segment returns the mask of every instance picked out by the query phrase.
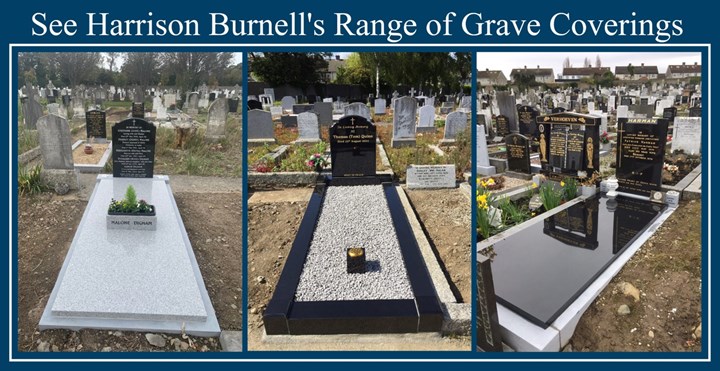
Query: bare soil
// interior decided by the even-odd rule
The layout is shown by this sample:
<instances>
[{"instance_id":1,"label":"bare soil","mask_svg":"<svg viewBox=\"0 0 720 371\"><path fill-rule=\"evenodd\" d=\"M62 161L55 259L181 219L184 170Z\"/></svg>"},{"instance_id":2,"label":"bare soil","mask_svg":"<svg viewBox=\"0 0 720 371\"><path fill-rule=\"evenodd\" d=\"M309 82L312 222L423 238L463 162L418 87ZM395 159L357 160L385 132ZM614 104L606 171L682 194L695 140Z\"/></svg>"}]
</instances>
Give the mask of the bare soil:
<instances>
[{"instance_id":1,"label":"bare soil","mask_svg":"<svg viewBox=\"0 0 720 371\"><path fill-rule=\"evenodd\" d=\"M701 264L702 260L702 225L701 221L702 205L698 200L682 201L680 206L646 243L638 251L593 303L581 319L570 342L574 351L629 352L701 352L701 330L696 331L702 320L701 292L702 282ZM624 294L621 287L628 283L639 290L639 300ZM630 314L620 315L617 310L623 304L629 306Z\"/></svg>"},{"instance_id":2,"label":"bare soil","mask_svg":"<svg viewBox=\"0 0 720 371\"><path fill-rule=\"evenodd\" d=\"M87 155L84 151L84 145L80 144L72 153L73 159L73 163L78 164L98 164L110 144L93 144L93 153Z\"/></svg>"},{"instance_id":3,"label":"bare soil","mask_svg":"<svg viewBox=\"0 0 720 371\"><path fill-rule=\"evenodd\" d=\"M76 192L62 197L47 193L32 197L20 197L18 203L18 345L20 351L163 351L181 350L188 351L217 351L221 349L218 339L183 336L176 334L161 334L166 340L165 347L157 347L149 344L144 333L125 331L89 330L74 331L64 330L38 331L38 323L71 243L87 202L79 199ZM242 230L240 226L242 206L240 193L216 193L207 198L192 192L175 195L178 205L221 328L225 330L240 330L242 326Z\"/></svg>"},{"instance_id":4,"label":"bare soil","mask_svg":"<svg viewBox=\"0 0 720 371\"><path fill-rule=\"evenodd\" d=\"M348 343L318 344L287 344L263 342L264 329L262 321L262 315L278 281L307 205L307 201L301 202L296 201L284 202L279 196L277 202L267 202L269 198L263 198L263 202L248 204L248 296L249 300L248 331L248 350L383 350L400 349L431 350L435 349L468 350L471 342L468 337L446 338L425 344L413 343L378 342L371 344L355 342ZM470 199L457 190L434 190L410 191L410 198L413 205L445 270L446 276L450 278L453 290L459 301L469 302L471 290L470 243ZM283 191L289 194L298 190L288 189Z\"/></svg>"}]
</instances>

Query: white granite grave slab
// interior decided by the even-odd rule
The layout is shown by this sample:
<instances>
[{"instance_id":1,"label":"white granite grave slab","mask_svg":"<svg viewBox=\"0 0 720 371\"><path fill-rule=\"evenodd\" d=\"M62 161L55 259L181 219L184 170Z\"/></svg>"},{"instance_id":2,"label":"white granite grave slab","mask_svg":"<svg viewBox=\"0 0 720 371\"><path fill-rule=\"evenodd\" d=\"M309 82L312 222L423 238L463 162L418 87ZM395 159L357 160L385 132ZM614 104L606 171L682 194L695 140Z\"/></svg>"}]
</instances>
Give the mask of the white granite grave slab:
<instances>
[{"instance_id":1,"label":"white granite grave slab","mask_svg":"<svg viewBox=\"0 0 720 371\"><path fill-rule=\"evenodd\" d=\"M221 332L196 260L166 176L143 179L115 179L110 175L99 175L95 187L39 324L41 329L60 328L76 329L87 328L145 331L182 332L203 336L216 336ZM106 208L112 197L126 187L129 182L135 184L139 199L146 199L156 207L158 224L156 231L131 230L107 230L105 223Z\"/></svg>"}]
</instances>

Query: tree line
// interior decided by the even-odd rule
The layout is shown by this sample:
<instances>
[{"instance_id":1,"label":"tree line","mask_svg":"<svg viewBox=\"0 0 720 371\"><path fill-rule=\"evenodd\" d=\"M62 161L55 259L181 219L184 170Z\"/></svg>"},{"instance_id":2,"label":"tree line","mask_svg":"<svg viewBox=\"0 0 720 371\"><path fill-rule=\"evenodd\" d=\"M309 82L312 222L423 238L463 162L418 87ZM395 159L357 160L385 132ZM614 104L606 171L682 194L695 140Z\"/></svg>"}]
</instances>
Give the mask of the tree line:
<instances>
[{"instance_id":1,"label":"tree line","mask_svg":"<svg viewBox=\"0 0 720 371\"><path fill-rule=\"evenodd\" d=\"M97 52L20 52L18 56L18 85L23 86L28 83L46 87L50 81L56 87L65 86L74 87L81 84L92 86L103 84L121 87L137 85L144 88L158 85L179 87L184 90L192 89L205 83L209 86L230 86L242 83L242 64L233 62L233 53L225 52L206 53L202 52L128 52L124 53L114 52L103 53Z\"/></svg>"}]
</instances>

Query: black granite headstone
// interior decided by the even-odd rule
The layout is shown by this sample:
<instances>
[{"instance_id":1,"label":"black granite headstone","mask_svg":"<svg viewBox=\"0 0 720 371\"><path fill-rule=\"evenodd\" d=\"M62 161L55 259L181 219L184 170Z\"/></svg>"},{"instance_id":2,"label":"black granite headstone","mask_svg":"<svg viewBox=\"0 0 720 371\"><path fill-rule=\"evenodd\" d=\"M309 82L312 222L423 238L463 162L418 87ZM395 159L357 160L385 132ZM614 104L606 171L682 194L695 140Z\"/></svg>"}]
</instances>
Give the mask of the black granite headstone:
<instances>
[{"instance_id":1,"label":"black granite headstone","mask_svg":"<svg viewBox=\"0 0 720 371\"><path fill-rule=\"evenodd\" d=\"M476 312L477 334L476 332L477 346L482 350L488 352L499 352L503 351L497 307L490 259L479 253L477 259L477 289Z\"/></svg>"},{"instance_id":2,"label":"black granite headstone","mask_svg":"<svg viewBox=\"0 0 720 371\"><path fill-rule=\"evenodd\" d=\"M304 112L308 112L313 110L313 104L294 104L292 107L293 114L299 114Z\"/></svg>"},{"instance_id":3,"label":"black granite headstone","mask_svg":"<svg viewBox=\"0 0 720 371\"><path fill-rule=\"evenodd\" d=\"M209 92L209 101L211 102L215 100L216 98L216 94L215 92L211 92L210 94Z\"/></svg>"},{"instance_id":4,"label":"black granite headstone","mask_svg":"<svg viewBox=\"0 0 720 371\"><path fill-rule=\"evenodd\" d=\"M599 129L601 118L595 116L565 112L538 117L539 149L543 173L547 176L558 178L565 176L581 176L580 172L585 172L585 176L590 176L594 171L598 171L600 166L599 147Z\"/></svg>"},{"instance_id":5,"label":"black granite headstone","mask_svg":"<svg viewBox=\"0 0 720 371\"><path fill-rule=\"evenodd\" d=\"M618 122L616 170L619 186L618 191L646 196L650 196L651 191L660 191L661 185L666 141L669 121L664 119L630 119Z\"/></svg>"},{"instance_id":6,"label":"black granite headstone","mask_svg":"<svg viewBox=\"0 0 720 371\"><path fill-rule=\"evenodd\" d=\"M629 96L623 96L622 98L621 96L620 105L622 105L628 106L632 105L632 98Z\"/></svg>"},{"instance_id":7,"label":"black granite headstone","mask_svg":"<svg viewBox=\"0 0 720 371\"><path fill-rule=\"evenodd\" d=\"M510 134L505 137L506 151L507 154L508 170L527 174L531 174L529 139L523 135L519 134Z\"/></svg>"},{"instance_id":8,"label":"black granite headstone","mask_svg":"<svg viewBox=\"0 0 720 371\"><path fill-rule=\"evenodd\" d=\"M702 107L691 107L689 110L689 117L702 117Z\"/></svg>"},{"instance_id":9,"label":"black granite headstone","mask_svg":"<svg viewBox=\"0 0 720 371\"><path fill-rule=\"evenodd\" d=\"M239 100L240 102L239 98L232 98L228 100L229 110L229 112L233 113L237 113L238 112Z\"/></svg>"},{"instance_id":10,"label":"black granite headstone","mask_svg":"<svg viewBox=\"0 0 720 371\"><path fill-rule=\"evenodd\" d=\"M137 118L144 118L145 116L145 111L144 102L133 102L132 107L132 117Z\"/></svg>"},{"instance_id":11,"label":"black granite headstone","mask_svg":"<svg viewBox=\"0 0 720 371\"><path fill-rule=\"evenodd\" d=\"M112 129L112 139L113 177L153 178L156 134L156 129L154 125L142 119L136 118L130 118L115 124Z\"/></svg>"},{"instance_id":12,"label":"black granite headstone","mask_svg":"<svg viewBox=\"0 0 720 371\"><path fill-rule=\"evenodd\" d=\"M497 135L503 137L511 133L510 132L509 120L507 116L499 115L496 118L496 125Z\"/></svg>"},{"instance_id":13,"label":"black granite headstone","mask_svg":"<svg viewBox=\"0 0 720 371\"><path fill-rule=\"evenodd\" d=\"M649 103L649 102L648 98L641 98L640 101L640 105L648 105Z\"/></svg>"},{"instance_id":14,"label":"black granite headstone","mask_svg":"<svg viewBox=\"0 0 720 371\"><path fill-rule=\"evenodd\" d=\"M553 108L551 112L554 113L552 114L566 112L566 109L563 107L555 107L557 108Z\"/></svg>"},{"instance_id":15,"label":"black granite headstone","mask_svg":"<svg viewBox=\"0 0 720 371\"><path fill-rule=\"evenodd\" d=\"M48 95L47 98L47 103L49 104L56 103L56 97L51 95Z\"/></svg>"},{"instance_id":16,"label":"black granite headstone","mask_svg":"<svg viewBox=\"0 0 720 371\"><path fill-rule=\"evenodd\" d=\"M262 104L260 101L251 99L252 100L248 100L247 105L248 110L258 109L262 110L263 108Z\"/></svg>"},{"instance_id":17,"label":"black granite headstone","mask_svg":"<svg viewBox=\"0 0 720 371\"><path fill-rule=\"evenodd\" d=\"M537 138L537 125L535 120L539 113L536 109L530 106L521 106L518 110L519 130L520 134L522 134L530 138Z\"/></svg>"},{"instance_id":18,"label":"black granite headstone","mask_svg":"<svg viewBox=\"0 0 720 371\"><path fill-rule=\"evenodd\" d=\"M376 176L376 129L374 125L361 116L350 115L342 117L338 122L331 126L329 134L330 134L332 171L332 177L345 177Z\"/></svg>"},{"instance_id":19,"label":"black granite headstone","mask_svg":"<svg viewBox=\"0 0 720 371\"><path fill-rule=\"evenodd\" d=\"M64 106L68 107L70 104L71 100L71 96L69 95L65 95L63 96L62 97L62 101Z\"/></svg>"},{"instance_id":20,"label":"black granite headstone","mask_svg":"<svg viewBox=\"0 0 720 371\"><path fill-rule=\"evenodd\" d=\"M106 112L99 110L90 110L85 113L86 119L86 128L87 138L100 138L105 139L107 138L106 131Z\"/></svg>"},{"instance_id":21,"label":"black granite headstone","mask_svg":"<svg viewBox=\"0 0 720 371\"><path fill-rule=\"evenodd\" d=\"M677 114L677 108L675 107L667 107L669 108L664 108L663 113L663 118L668 120L672 122Z\"/></svg>"},{"instance_id":22,"label":"black granite headstone","mask_svg":"<svg viewBox=\"0 0 720 371\"><path fill-rule=\"evenodd\" d=\"M284 115L282 116L281 117L281 122L284 128L297 128L298 124L297 115Z\"/></svg>"}]
</instances>

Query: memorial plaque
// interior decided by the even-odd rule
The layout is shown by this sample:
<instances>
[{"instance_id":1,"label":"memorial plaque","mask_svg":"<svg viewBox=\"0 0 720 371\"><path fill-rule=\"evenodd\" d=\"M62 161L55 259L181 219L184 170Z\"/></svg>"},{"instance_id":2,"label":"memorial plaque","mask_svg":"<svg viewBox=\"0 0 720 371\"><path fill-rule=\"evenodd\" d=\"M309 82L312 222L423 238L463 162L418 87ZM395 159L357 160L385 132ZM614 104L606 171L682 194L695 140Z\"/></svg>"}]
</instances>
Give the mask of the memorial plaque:
<instances>
[{"instance_id":1,"label":"memorial plaque","mask_svg":"<svg viewBox=\"0 0 720 371\"><path fill-rule=\"evenodd\" d=\"M668 121L664 119L629 119L625 121L618 122L618 128L617 141L618 145L616 159L617 163L616 174L619 185L618 191L623 192L649 196L652 191L659 191L661 186L665 147L667 138Z\"/></svg>"},{"instance_id":2,"label":"memorial plaque","mask_svg":"<svg viewBox=\"0 0 720 371\"><path fill-rule=\"evenodd\" d=\"M345 177L376 176L376 130L375 126L362 116L351 115L342 117L338 122L331 126L329 134L330 134L332 171L332 177Z\"/></svg>"},{"instance_id":3,"label":"memorial plaque","mask_svg":"<svg viewBox=\"0 0 720 371\"><path fill-rule=\"evenodd\" d=\"M456 188L456 182L455 178L456 170L455 165L412 165L407 168L406 177L406 184L409 189Z\"/></svg>"},{"instance_id":4,"label":"memorial plaque","mask_svg":"<svg viewBox=\"0 0 720 371\"><path fill-rule=\"evenodd\" d=\"M112 127L112 143L113 173L113 177L153 178L156 130L154 125L142 119L130 118L116 124Z\"/></svg>"},{"instance_id":5,"label":"memorial plaque","mask_svg":"<svg viewBox=\"0 0 720 371\"><path fill-rule=\"evenodd\" d=\"M536 118L539 114L537 110L530 106L521 106L518 110L519 130L520 134L522 134L530 138L537 138L537 129Z\"/></svg>"},{"instance_id":6,"label":"memorial plaque","mask_svg":"<svg viewBox=\"0 0 720 371\"><path fill-rule=\"evenodd\" d=\"M498 115L496 118L496 127L497 135L502 137L506 136L511 133L510 132L509 122L508 117L502 115Z\"/></svg>"},{"instance_id":7,"label":"memorial plaque","mask_svg":"<svg viewBox=\"0 0 720 371\"><path fill-rule=\"evenodd\" d=\"M86 123L86 130L87 138L102 139L103 143L107 137L106 132L106 112L99 110L90 110L85 113Z\"/></svg>"},{"instance_id":8,"label":"memorial plaque","mask_svg":"<svg viewBox=\"0 0 720 371\"><path fill-rule=\"evenodd\" d=\"M476 312L477 334L476 332L477 346L482 350L488 352L501 352L503 351L499 320L490 259L481 254L477 254L477 289Z\"/></svg>"},{"instance_id":9,"label":"memorial plaque","mask_svg":"<svg viewBox=\"0 0 720 371\"><path fill-rule=\"evenodd\" d=\"M508 166L508 170L527 174L531 174L529 139L521 134L511 134L505 137L506 149Z\"/></svg>"},{"instance_id":10,"label":"memorial plaque","mask_svg":"<svg viewBox=\"0 0 720 371\"><path fill-rule=\"evenodd\" d=\"M145 117L145 113L144 102L134 102L132 105L132 117L135 118L143 118Z\"/></svg>"},{"instance_id":11,"label":"memorial plaque","mask_svg":"<svg viewBox=\"0 0 720 371\"><path fill-rule=\"evenodd\" d=\"M601 118L595 116L573 113L552 114L538 117L539 147L543 174L557 178L565 176L580 176L580 171L588 175L599 169L600 162L599 157L599 127L601 123Z\"/></svg>"}]
</instances>

